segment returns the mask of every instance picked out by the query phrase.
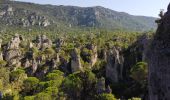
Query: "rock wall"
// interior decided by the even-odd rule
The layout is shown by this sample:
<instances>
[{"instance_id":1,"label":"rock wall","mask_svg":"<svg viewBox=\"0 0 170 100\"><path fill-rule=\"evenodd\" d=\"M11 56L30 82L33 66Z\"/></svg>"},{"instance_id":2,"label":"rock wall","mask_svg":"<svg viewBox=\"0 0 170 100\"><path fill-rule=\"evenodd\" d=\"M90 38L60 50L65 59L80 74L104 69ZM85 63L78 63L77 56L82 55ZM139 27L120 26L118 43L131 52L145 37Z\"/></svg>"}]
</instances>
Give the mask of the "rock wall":
<instances>
[{"instance_id":1,"label":"rock wall","mask_svg":"<svg viewBox=\"0 0 170 100\"><path fill-rule=\"evenodd\" d=\"M148 55L149 73L149 99L152 100L170 100L170 4L168 7L168 10L163 17L159 20L157 32L156 33L150 47L148 51Z\"/></svg>"},{"instance_id":2,"label":"rock wall","mask_svg":"<svg viewBox=\"0 0 170 100\"><path fill-rule=\"evenodd\" d=\"M122 75L123 67L124 59L122 54L121 56L120 50L119 50L115 47L114 47L107 52L107 57L106 72L106 78L108 78L112 83L116 83L120 81L121 79L122 81Z\"/></svg>"}]
</instances>

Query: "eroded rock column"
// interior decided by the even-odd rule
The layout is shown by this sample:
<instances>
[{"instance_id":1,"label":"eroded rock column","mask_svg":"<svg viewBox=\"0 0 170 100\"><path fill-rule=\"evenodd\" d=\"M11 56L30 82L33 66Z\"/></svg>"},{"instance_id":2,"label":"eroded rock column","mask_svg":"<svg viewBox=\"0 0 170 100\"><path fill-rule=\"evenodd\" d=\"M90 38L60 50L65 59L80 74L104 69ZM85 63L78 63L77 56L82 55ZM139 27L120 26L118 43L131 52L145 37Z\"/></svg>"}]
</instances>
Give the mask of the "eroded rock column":
<instances>
[{"instance_id":1,"label":"eroded rock column","mask_svg":"<svg viewBox=\"0 0 170 100\"><path fill-rule=\"evenodd\" d=\"M170 6L169 4L168 10L163 17L159 20L158 24L158 28L150 47L148 53L149 75L149 99L152 100L170 100Z\"/></svg>"}]
</instances>

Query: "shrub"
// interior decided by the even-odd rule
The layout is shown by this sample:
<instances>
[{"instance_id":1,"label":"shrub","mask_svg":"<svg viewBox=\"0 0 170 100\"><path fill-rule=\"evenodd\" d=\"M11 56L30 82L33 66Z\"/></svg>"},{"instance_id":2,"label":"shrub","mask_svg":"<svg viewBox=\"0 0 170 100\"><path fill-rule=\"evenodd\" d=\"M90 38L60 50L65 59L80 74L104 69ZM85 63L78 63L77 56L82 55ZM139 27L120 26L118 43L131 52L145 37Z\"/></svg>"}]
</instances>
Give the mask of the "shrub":
<instances>
[{"instance_id":1,"label":"shrub","mask_svg":"<svg viewBox=\"0 0 170 100\"><path fill-rule=\"evenodd\" d=\"M135 66L131 68L130 73L131 71L131 77L135 80L140 83L144 82L147 78L148 72L148 68L147 63L143 62L138 62Z\"/></svg>"},{"instance_id":2,"label":"shrub","mask_svg":"<svg viewBox=\"0 0 170 100\"><path fill-rule=\"evenodd\" d=\"M102 95L101 93L98 97L97 95L97 100L118 100L113 96L115 95L104 93Z\"/></svg>"},{"instance_id":3,"label":"shrub","mask_svg":"<svg viewBox=\"0 0 170 100\"><path fill-rule=\"evenodd\" d=\"M34 100L52 100L51 95L47 93L44 92L40 92L42 93L38 93L35 97Z\"/></svg>"},{"instance_id":4,"label":"shrub","mask_svg":"<svg viewBox=\"0 0 170 100\"><path fill-rule=\"evenodd\" d=\"M28 77L24 82L24 91L27 92L34 91L38 85L39 81L40 80L35 77Z\"/></svg>"}]
</instances>

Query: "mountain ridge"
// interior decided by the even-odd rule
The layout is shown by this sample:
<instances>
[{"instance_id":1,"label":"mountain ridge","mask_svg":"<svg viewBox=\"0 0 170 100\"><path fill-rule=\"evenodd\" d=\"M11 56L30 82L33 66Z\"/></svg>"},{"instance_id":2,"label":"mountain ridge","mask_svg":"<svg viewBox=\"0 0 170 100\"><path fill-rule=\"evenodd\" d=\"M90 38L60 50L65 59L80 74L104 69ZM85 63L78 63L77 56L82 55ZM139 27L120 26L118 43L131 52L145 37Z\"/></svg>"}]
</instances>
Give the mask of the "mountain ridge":
<instances>
[{"instance_id":1,"label":"mountain ridge","mask_svg":"<svg viewBox=\"0 0 170 100\"><path fill-rule=\"evenodd\" d=\"M156 24L154 23L156 19L157 18L152 17L140 16L131 15L125 12L120 12L112 10L108 8L105 8L101 6L87 7L70 6L58 5L44 5L32 3L24 2L13 1L13 2L9 1L6 1L6 3L0 5L9 5L15 9L14 14L16 16L10 16L10 18L14 18L12 17L18 18L13 20L23 20L27 22L29 22L24 26L30 26L30 24L44 26L53 25L60 26L61 24L68 27L72 27L76 26L81 27L91 27L109 29L119 29L137 31L148 31L156 28ZM30 21L29 18L33 13L35 13L34 17L39 16L39 17L44 16L45 18L46 19L36 20L36 18L35 18ZM23 17L23 13L26 11L30 12L30 14L26 14ZM21 21L20 23L25 24L27 23L25 23ZM4 8L0 7L0 11ZM25 17L28 17L25 19L21 19ZM18 16L16 13L18 10ZM20 16L20 18L16 17ZM6 15L5 18L7 17Z\"/></svg>"}]
</instances>

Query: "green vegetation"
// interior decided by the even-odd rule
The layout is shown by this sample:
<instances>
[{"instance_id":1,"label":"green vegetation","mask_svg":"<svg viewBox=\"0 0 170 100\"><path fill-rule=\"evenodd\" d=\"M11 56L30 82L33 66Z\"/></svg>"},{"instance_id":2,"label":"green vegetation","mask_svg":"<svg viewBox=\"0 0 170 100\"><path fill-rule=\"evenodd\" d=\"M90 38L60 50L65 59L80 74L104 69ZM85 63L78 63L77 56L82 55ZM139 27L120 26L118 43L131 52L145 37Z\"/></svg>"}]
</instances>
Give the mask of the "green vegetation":
<instances>
[{"instance_id":1,"label":"green vegetation","mask_svg":"<svg viewBox=\"0 0 170 100\"><path fill-rule=\"evenodd\" d=\"M126 14L113 11L100 7L85 8L45 5L41 5L18 2L12 6L18 10L16 16L12 20L19 18L26 18L30 16L22 14L24 9L31 15L34 11L38 17L44 16L54 22L52 25L46 27L36 26L24 27L16 25L6 26L4 21L0 22L0 39L2 39L2 46L0 51L2 52L2 59L0 59L0 93L2 93L4 100L115 100L119 99L132 100L140 100L147 96L147 84L148 66L146 62L142 60L143 50L144 48L140 38L146 35L151 40L153 33L152 31L143 33L141 32L155 27L152 22L156 19L152 18L142 17L137 17ZM18 38L22 38L18 48L14 49L8 49L11 39L17 32L20 36ZM110 70L113 74L109 77L119 79L113 83L106 75ZM72 72L72 67L82 67L83 71ZM44 40L35 38L39 35L44 35L48 36ZM72 56L70 55L74 49L78 49L78 53ZM100 17L96 20L95 13L97 12L102 13ZM117 15L117 20L108 16L113 16ZM0 11L1 11L4 6L0 6ZM84 18L84 14L87 14L87 18ZM78 11L78 15L73 13ZM94 51L94 46L98 48ZM91 65L94 60L95 64ZM33 46L29 46L31 42ZM12 53L7 52L9 51L13 51ZM72 16L69 15L73 12Z\"/></svg>"}]
</instances>

